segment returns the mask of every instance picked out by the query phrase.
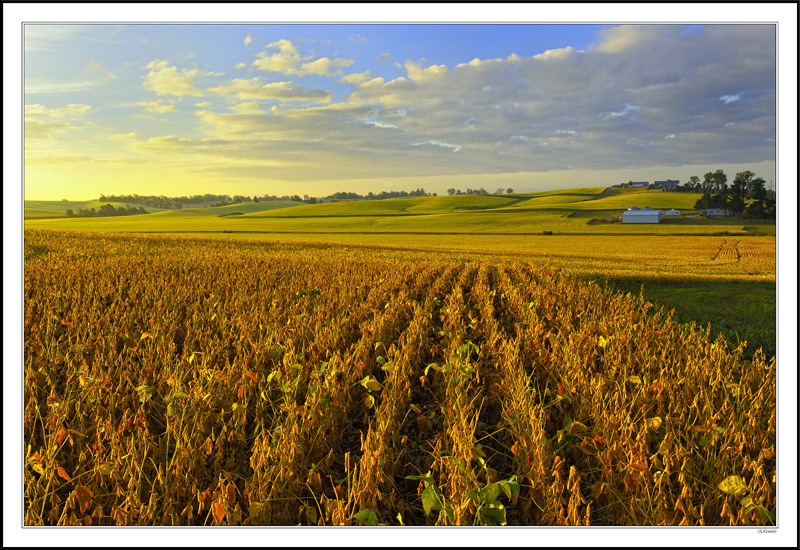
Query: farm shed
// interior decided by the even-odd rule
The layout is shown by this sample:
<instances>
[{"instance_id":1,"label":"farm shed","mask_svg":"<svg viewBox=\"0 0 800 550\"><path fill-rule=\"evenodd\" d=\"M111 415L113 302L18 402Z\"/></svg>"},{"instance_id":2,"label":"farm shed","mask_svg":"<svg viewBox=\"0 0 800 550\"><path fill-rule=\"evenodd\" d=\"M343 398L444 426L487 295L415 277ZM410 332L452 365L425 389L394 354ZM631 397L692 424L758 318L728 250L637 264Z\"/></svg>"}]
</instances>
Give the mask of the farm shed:
<instances>
[{"instance_id":1,"label":"farm shed","mask_svg":"<svg viewBox=\"0 0 800 550\"><path fill-rule=\"evenodd\" d=\"M660 223L662 216L661 211L652 209L646 206L640 209L634 206L623 213L622 218L622 223Z\"/></svg>"},{"instance_id":2,"label":"farm shed","mask_svg":"<svg viewBox=\"0 0 800 550\"><path fill-rule=\"evenodd\" d=\"M645 188L649 186L649 182L645 181L646 182L632 182L629 184L629 188Z\"/></svg>"},{"instance_id":3,"label":"farm shed","mask_svg":"<svg viewBox=\"0 0 800 550\"><path fill-rule=\"evenodd\" d=\"M707 208L699 211L701 215L708 216L706 217L713 216L727 216L729 212L725 209L721 208Z\"/></svg>"},{"instance_id":4,"label":"farm shed","mask_svg":"<svg viewBox=\"0 0 800 550\"><path fill-rule=\"evenodd\" d=\"M682 215L682 214L681 210L677 209L669 209L665 211L664 210L664 215L667 216L678 216Z\"/></svg>"}]
</instances>

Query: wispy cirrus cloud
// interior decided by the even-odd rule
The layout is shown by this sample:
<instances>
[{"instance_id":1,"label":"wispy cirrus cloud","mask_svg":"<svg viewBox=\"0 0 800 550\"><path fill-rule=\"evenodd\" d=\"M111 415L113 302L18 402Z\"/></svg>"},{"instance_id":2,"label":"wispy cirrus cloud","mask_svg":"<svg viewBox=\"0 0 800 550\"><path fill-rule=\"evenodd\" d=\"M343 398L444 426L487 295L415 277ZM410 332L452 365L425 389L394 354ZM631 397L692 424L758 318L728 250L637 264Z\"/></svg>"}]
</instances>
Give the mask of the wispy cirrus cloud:
<instances>
[{"instance_id":1,"label":"wispy cirrus cloud","mask_svg":"<svg viewBox=\"0 0 800 550\"><path fill-rule=\"evenodd\" d=\"M109 84L115 81L117 77L99 62L93 59L89 59L86 63L83 69L71 78L54 80L44 77L36 77L25 80L25 94L45 94L84 91Z\"/></svg>"},{"instance_id":2,"label":"wispy cirrus cloud","mask_svg":"<svg viewBox=\"0 0 800 550\"><path fill-rule=\"evenodd\" d=\"M251 79L234 79L225 84L208 89L208 93L218 95L232 95L242 100L251 99L260 99L267 100L271 99L285 101L313 101L325 104L331 100L332 93L324 90L308 90L303 86L290 81L263 83L260 78L255 77Z\"/></svg>"},{"instance_id":3,"label":"wispy cirrus cloud","mask_svg":"<svg viewBox=\"0 0 800 550\"><path fill-rule=\"evenodd\" d=\"M39 104L25 105L24 115L25 140L49 140L53 140L59 135L71 130L75 130L80 127L75 123L82 119L83 115L91 110L91 106L84 104L69 104L62 107L49 108Z\"/></svg>"}]
</instances>

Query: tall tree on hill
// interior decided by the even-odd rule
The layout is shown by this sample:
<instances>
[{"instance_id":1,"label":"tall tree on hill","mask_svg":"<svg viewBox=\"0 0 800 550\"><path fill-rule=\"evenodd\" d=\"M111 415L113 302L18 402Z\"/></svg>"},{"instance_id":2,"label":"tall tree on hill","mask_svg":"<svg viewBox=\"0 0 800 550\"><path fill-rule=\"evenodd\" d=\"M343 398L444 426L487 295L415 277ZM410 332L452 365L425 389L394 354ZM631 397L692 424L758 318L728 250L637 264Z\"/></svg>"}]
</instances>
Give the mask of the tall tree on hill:
<instances>
[{"instance_id":1,"label":"tall tree on hill","mask_svg":"<svg viewBox=\"0 0 800 550\"><path fill-rule=\"evenodd\" d=\"M712 199L710 193L704 193L701 198L697 200L694 206L694 209L699 210L703 210L707 208L709 203Z\"/></svg>"},{"instance_id":2,"label":"tall tree on hill","mask_svg":"<svg viewBox=\"0 0 800 550\"><path fill-rule=\"evenodd\" d=\"M751 181L753 179L754 173L748 170L738 173L737 174L731 187L730 194L730 209L740 217L740 215L745 209L746 205L747 191Z\"/></svg>"},{"instance_id":3,"label":"tall tree on hill","mask_svg":"<svg viewBox=\"0 0 800 550\"><path fill-rule=\"evenodd\" d=\"M727 188L727 177L722 169L719 169L714 172L712 177L714 184L714 188L717 193L724 192Z\"/></svg>"},{"instance_id":4,"label":"tall tree on hill","mask_svg":"<svg viewBox=\"0 0 800 550\"><path fill-rule=\"evenodd\" d=\"M757 177L752 179L749 183L748 192L748 197L754 199L762 200L766 199L767 195L765 184L766 183L764 179L760 177Z\"/></svg>"},{"instance_id":5,"label":"tall tree on hill","mask_svg":"<svg viewBox=\"0 0 800 550\"><path fill-rule=\"evenodd\" d=\"M713 191L714 183L714 177L713 179L714 174L711 172L707 172L709 173L704 174L704 177L702 185L702 191L705 193L709 193Z\"/></svg>"}]
</instances>

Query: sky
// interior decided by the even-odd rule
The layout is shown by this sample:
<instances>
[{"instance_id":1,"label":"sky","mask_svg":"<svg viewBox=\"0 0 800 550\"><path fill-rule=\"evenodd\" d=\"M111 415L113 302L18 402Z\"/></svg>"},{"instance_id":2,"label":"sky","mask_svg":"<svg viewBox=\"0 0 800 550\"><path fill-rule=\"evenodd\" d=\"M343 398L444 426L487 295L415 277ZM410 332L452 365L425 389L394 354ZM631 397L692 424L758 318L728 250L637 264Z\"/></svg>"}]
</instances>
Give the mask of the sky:
<instances>
[{"instance_id":1,"label":"sky","mask_svg":"<svg viewBox=\"0 0 800 550\"><path fill-rule=\"evenodd\" d=\"M511 188L518 192L586 186L608 186L632 180L688 179L722 167L731 182L738 171L751 170L771 184L776 180L776 26L772 24L171 24L25 24L24 29L24 198L86 200L103 194L182 195L206 193L326 196L337 191L424 190L444 194L448 188Z\"/></svg>"}]
</instances>

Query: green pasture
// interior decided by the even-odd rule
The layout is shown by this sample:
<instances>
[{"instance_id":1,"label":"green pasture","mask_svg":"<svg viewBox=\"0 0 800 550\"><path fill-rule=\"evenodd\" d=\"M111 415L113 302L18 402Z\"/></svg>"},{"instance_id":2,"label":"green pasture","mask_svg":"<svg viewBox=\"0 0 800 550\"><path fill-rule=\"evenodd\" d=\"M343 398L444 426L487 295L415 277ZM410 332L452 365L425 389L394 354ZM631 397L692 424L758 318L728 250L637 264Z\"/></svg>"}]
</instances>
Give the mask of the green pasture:
<instances>
[{"instance_id":1,"label":"green pasture","mask_svg":"<svg viewBox=\"0 0 800 550\"><path fill-rule=\"evenodd\" d=\"M100 201L26 201L26 227L102 231L184 233L189 232L252 233L453 234L523 234L532 235L548 233L567 235L775 235L775 224L730 218L712 218L664 217L661 224L637 224L607 223L603 218L620 215L631 205L690 210L699 195L639 189L586 188L519 195L464 195L339 202L309 205L288 201L267 201L218 207L192 208L170 211L156 211L149 215L87 218L51 218L45 212L59 212L55 209L100 207Z\"/></svg>"},{"instance_id":2,"label":"green pasture","mask_svg":"<svg viewBox=\"0 0 800 550\"><path fill-rule=\"evenodd\" d=\"M163 209L150 207L133 203L127 202L101 201L97 200L75 201L63 201L53 200L51 201L25 200L24 203L25 214L28 218L28 211L47 211L55 213L65 213L67 209L71 209L76 212L79 208L87 210L94 207L97 211L102 206L106 204L110 204L116 208L120 207L124 208L128 205L135 207L142 207L149 212L159 212L166 211Z\"/></svg>"}]
</instances>

